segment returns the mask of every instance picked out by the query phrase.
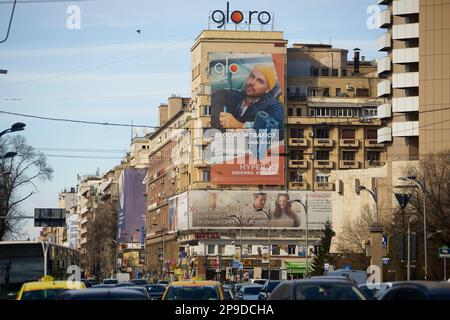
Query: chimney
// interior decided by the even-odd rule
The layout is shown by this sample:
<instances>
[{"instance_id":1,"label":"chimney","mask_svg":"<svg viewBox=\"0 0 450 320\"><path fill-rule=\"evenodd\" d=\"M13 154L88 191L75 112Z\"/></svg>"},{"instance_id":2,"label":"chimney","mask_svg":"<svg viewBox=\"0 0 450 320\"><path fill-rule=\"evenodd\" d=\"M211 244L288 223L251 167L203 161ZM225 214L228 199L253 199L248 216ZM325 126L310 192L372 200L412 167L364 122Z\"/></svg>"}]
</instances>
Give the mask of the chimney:
<instances>
[{"instance_id":1,"label":"chimney","mask_svg":"<svg viewBox=\"0 0 450 320\"><path fill-rule=\"evenodd\" d=\"M355 48L354 51L354 73L357 74L359 73L360 69L360 53L361 49L357 48Z\"/></svg>"},{"instance_id":2,"label":"chimney","mask_svg":"<svg viewBox=\"0 0 450 320\"><path fill-rule=\"evenodd\" d=\"M366 57L365 56L361 56L361 63L365 63L366 59L365 60Z\"/></svg>"}]
</instances>

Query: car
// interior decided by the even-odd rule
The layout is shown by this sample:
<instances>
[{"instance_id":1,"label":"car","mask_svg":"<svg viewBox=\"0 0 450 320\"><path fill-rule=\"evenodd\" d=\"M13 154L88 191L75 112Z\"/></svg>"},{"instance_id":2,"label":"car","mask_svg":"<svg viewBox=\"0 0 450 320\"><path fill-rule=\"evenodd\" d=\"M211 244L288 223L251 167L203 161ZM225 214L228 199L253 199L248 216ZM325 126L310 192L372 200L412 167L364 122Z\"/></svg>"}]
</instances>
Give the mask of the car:
<instances>
[{"instance_id":1,"label":"car","mask_svg":"<svg viewBox=\"0 0 450 320\"><path fill-rule=\"evenodd\" d=\"M281 283L281 280L267 280L263 286L263 287L259 293L258 298L258 300L266 300L268 296L279 283Z\"/></svg>"},{"instance_id":2,"label":"car","mask_svg":"<svg viewBox=\"0 0 450 320\"><path fill-rule=\"evenodd\" d=\"M87 288L89 288L93 286L94 285L100 284L94 279L82 279L81 281L84 283Z\"/></svg>"},{"instance_id":3,"label":"car","mask_svg":"<svg viewBox=\"0 0 450 320\"><path fill-rule=\"evenodd\" d=\"M215 281L179 281L175 282L172 282L167 288L162 299L163 300L225 300L225 296L223 290L222 283Z\"/></svg>"},{"instance_id":4,"label":"car","mask_svg":"<svg viewBox=\"0 0 450 320\"><path fill-rule=\"evenodd\" d=\"M318 280L318 279L331 280L340 280L349 281L355 284L356 285L358 285L358 283L352 278L344 276L312 276L307 279Z\"/></svg>"},{"instance_id":5,"label":"car","mask_svg":"<svg viewBox=\"0 0 450 320\"><path fill-rule=\"evenodd\" d=\"M375 283L371 284L364 284L358 285L359 289L369 298L373 300L377 300L379 295L385 290L391 287L393 285L390 283Z\"/></svg>"},{"instance_id":6,"label":"car","mask_svg":"<svg viewBox=\"0 0 450 320\"><path fill-rule=\"evenodd\" d=\"M166 290L166 286L157 284L148 284L143 286L141 287L143 287L147 290L151 300L161 300Z\"/></svg>"},{"instance_id":7,"label":"car","mask_svg":"<svg viewBox=\"0 0 450 320\"><path fill-rule=\"evenodd\" d=\"M163 285L167 287L169 284L169 282L164 280L160 280L162 281L158 281L157 284Z\"/></svg>"},{"instance_id":8,"label":"car","mask_svg":"<svg viewBox=\"0 0 450 320\"><path fill-rule=\"evenodd\" d=\"M235 296L237 293L238 291L239 293L240 288L244 285L248 283L235 283L233 289Z\"/></svg>"},{"instance_id":9,"label":"car","mask_svg":"<svg viewBox=\"0 0 450 320\"><path fill-rule=\"evenodd\" d=\"M114 288L96 288L88 290L69 290L62 293L57 296L55 300L148 300L148 296L142 292L137 290L132 290L128 288Z\"/></svg>"},{"instance_id":10,"label":"car","mask_svg":"<svg viewBox=\"0 0 450 320\"><path fill-rule=\"evenodd\" d=\"M247 282L250 284L258 284L263 285L269 280L267 279L251 279Z\"/></svg>"},{"instance_id":11,"label":"car","mask_svg":"<svg viewBox=\"0 0 450 320\"><path fill-rule=\"evenodd\" d=\"M147 283L149 282L145 279L133 279L129 281L131 282L131 283L136 286L145 285L149 284Z\"/></svg>"},{"instance_id":12,"label":"car","mask_svg":"<svg viewBox=\"0 0 450 320\"><path fill-rule=\"evenodd\" d=\"M352 281L337 279L304 279L302 280L286 280L280 283L272 292L266 300L369 300Z\"/></svg>"},{"instance_id":13,"label":"car","mask_svg":"<svg viewBox=\"0 0 450 320\"><path fill-rule=\"evenodd\" d=\"M101 288L113 288L117 286L114 284L104 284L100 283L102 284L93 285L90 287L89 288L89 289L93 288L91 289L98 288L96 289Z\"/></svg>"},{"instance_id":14,"label":"car","mask_svg":"<svg viewBox=\"0 0 450 320\"><path fill-rule=\"evenodd\" d=\"M363 284L367 282L367 272L364 270L352 270L342 269L338 269L336 270L328 271L323 275L326 276L332 276L345 277L353 279L357 284Z\"/></svg>"},{"instance_id":15,"label":"car","mask_svg":"<svg viewBox=\"0 0 450 320\"><path fill-rule=\"evenodd\" d=\"M391 287L383 291L383 293L378 296L378 300L450 300L450 285L449 283L434 281L403 281L401 282L394 282Z\"/></svg>"},{"instance_id":16,"label":"car","mask_svg":"<svg viewBox=\"0 0 450 320\"><path fill-rule=\"evenodd\" d=\"M223 288L225 296L225 300L234 300L235 298L235 296L233 290L233 286L229 285L223 285Z\"/></svg>"},{"instance_id":17,"label":"car","mask_svg":"<svg viewBox=\"0 0 450 320\"><path fill-rule=\"evenodd\" d=\"M115 287L130 287L135 285L131 282L120 282L116 284L115 283Z\"/></svg>"},{"instance_id":18,"label":"car","mask_svg":"<svg viewBox=\"0 0 450 320\"><path fill-rule=\"evenodd\" d=\"M120 282L116 279L112 278L106 278L108 279L104 279L102 282L102 284L114 284L114 285Z\"/></svg>"},{"instance_id":19,"label":"car","mask_svg":"<svg viewBox=\"0 0 450 320\"><path fill-rule=\"evenodd\" d=\"M263 286L259 284L246 284L242 286L241 286L237 294L236 295L236 300L258 300L259 293Z\"/></svg>"},{"instance_id":20,"label":"car","mask_svg":"<svg viewBox=\"0 0 450 320\"><path fill-rule=\"evenodd\" d=\"M29 282L23 284L17 295L16 300L52 300L61 293L68 290L75 290L87 289L83 282L79 281L56 281L49 277L42 277L41 281Z\"/></svg>"},{"instance_id":21,"label":"car","mask_svg":"<svg viewBox=\"0 0 450 320\"><path fill-rule=\"evenodd\" d=\"M141 286L129 286L125 287L122 288L126 289L133 290L141 292L145 294L148 300L151 300L151 298L148 291L145 287Z\"/></svg>"}]
</instances>

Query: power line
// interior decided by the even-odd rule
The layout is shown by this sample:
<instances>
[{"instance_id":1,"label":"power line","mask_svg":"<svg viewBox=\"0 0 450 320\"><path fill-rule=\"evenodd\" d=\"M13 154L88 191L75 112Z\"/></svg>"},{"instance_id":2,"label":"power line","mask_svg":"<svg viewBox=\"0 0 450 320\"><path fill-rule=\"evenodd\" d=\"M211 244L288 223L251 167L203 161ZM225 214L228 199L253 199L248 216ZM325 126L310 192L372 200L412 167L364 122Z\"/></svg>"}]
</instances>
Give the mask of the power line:
<instances>
[{"instance_id":1,"label":"power line","mask_svg":"<svg viewBox=\"0 0 450 320\"><path fill-rule=\"evenodd\" d=\"M99 149L79 148L43 148L35 147L34 149L41 151L51 151L72 152L83 152L90 153L88 152L99 153L126 153L130 150L124 150L126 149L121 150L115 149Z\"/></svg>"},{"instance_id":2,"label":"power line","mask_svg":"<svg viewBox=\"0 0 450 320\"><path fill-rule=\"evenodd\" d=\"M25 4L42 3L55 3L74 2L86 2L103 1L101 0L17 0L17 3ZM7 1L0 1L0 5L3 4L10 4L14 2L13 0L9 0Z\"/></svg>"},{"instance_id":3,"label":"power line","mask_svg":"<svg viewBox=\"0 0 450 320\"><path fill-rule=\"evenodd\" d=\"M44 156L49 157L68 158L72 158L91 159L96 159L101 160L99 159L106 160L123 160L123 158L113 157L109 157L91 156L86 156L68 155L49 154L43 154Z\"/></svg>"}]
</instances>

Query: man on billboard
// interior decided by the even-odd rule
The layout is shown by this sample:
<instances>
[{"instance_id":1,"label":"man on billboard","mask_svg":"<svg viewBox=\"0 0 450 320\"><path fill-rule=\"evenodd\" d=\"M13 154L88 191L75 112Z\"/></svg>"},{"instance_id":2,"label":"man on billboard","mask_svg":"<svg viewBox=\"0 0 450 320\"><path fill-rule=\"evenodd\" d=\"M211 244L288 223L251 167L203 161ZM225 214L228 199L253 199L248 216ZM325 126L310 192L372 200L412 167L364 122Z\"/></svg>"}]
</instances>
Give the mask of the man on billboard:
<instances>
[{"instance_id":1,"label":"man on billboard","mask_svg":"<svg viewBox=\"0 0 450 320\"><path fill-rule=\"evenodd\" d=\"M220 129L253 129L257 130L266 129L278 129L281 141L283 136L284 114L283 107L277 96L279 89L274 68L266 64L256 64L250 71L245 82L243 89L218 89L212 96L211 106L213 127Z\"/></svg>"}]
</instances>

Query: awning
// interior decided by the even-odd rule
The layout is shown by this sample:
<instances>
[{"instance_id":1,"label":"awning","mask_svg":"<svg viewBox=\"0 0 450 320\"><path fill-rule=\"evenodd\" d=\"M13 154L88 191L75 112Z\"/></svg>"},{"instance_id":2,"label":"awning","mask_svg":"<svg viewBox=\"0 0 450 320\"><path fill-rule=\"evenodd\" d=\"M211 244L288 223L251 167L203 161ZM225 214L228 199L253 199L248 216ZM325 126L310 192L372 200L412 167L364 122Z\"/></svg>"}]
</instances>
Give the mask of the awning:
<instances>
[{"instance_id":1,"label":"awning","mask_svg":"<svg viewBox=\"0 0 450 320\"><path fill-rule=\"evenodd\" d=\"M285 267L287 271L288 274L301 274L305 272L306 272L306 263L304 262L285 262Z\"/></svg>"}]
</instances>

